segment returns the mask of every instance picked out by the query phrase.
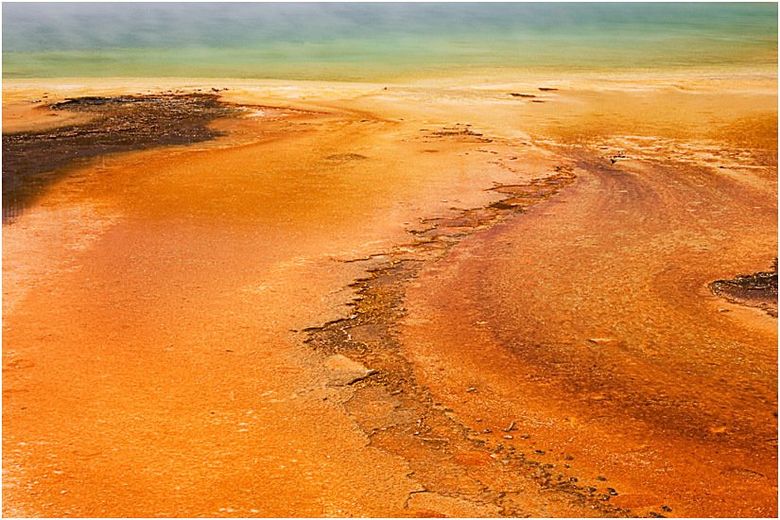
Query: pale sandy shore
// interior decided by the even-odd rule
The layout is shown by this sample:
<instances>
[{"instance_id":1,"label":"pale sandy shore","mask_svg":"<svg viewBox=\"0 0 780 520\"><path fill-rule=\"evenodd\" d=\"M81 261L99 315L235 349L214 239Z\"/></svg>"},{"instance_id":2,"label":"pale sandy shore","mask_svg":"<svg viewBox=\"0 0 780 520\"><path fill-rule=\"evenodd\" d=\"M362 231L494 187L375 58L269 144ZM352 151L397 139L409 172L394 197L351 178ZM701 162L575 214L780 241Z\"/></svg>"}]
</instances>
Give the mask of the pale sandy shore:
<instances>
[{"instance_id":1,"label":"pale sandy shore","mask_svg":"<svg viewBox=\"0 0 780 520\"><path fill-rule=\"evenodd\" d=\"M202 143L109 155L74 165L3 230L3 509L5 516L775 516L777 512L777 321L764 312L727 303L708 292L708 282L768 268L777 251L777 72L743 70L700 73L556 76L500 73L393 84L181 79L4 80L3 132L29 132L86 121L82 114L51 115L45 104L77 96L217 91L220 100L243 108L240 114L211 124L225 135Z\"/></svg>"}]
</instances>

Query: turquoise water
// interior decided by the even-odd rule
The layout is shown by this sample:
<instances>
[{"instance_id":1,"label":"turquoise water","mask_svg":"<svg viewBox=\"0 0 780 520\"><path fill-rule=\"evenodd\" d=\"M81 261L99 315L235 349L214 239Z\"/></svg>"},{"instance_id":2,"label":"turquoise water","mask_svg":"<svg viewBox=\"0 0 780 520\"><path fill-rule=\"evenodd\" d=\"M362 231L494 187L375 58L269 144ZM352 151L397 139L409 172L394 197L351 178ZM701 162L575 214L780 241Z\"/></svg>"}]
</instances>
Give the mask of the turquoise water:
<instances>
[{"instance_id":1,"label":"turquoise water","mask_svg":"<svg viewBox=\"0 0 780 520\"><path fill-rule=\"evenodd\" d=\"M3 4L3 78L90 76L211 77L353 80L386 80L406 76L433 76L458 70L521 69L610 70L739 66L771 67L777 63L777 4L560 4L127 4Z\"/></svg>"}]
</instances>

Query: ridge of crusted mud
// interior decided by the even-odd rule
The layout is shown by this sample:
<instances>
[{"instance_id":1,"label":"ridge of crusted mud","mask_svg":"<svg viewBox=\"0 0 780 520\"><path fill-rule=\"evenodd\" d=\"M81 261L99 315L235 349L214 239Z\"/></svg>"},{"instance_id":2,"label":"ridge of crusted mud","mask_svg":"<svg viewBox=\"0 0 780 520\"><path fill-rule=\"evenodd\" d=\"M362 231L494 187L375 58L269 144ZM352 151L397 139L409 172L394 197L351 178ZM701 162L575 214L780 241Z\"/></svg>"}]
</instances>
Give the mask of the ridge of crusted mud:
<instances>
[{"instance_id":1,"label":"ridge of crusted mud","mask_svg":"<svg viewBox=\"0 0 780 520\"><path fill-rule=\"evenodd\" d=\"M733 303L763 309L769 316L778 317L778 259L774 258L770 271L757 272L752 274L741 274L732 279L725 279L713 281L709 285L710 290L716 295L724 298Z\"/></svg>"},{"instance_id":2,"label":"ridge of crusted mud","mask_svg":"<svg viewBox=\"0 0 780 520\"><path fill-rule=\"evenodd\" d=\"M72 98L47 106L48 110L63 110L93 114L95 118L83 124L63 126L41 131L29 131L4 134L2 138L3 222L9 221L22 212L42 191L47 185L63 176L68 166L106 154L139 150L168 145L182 145L211 140L223 134L208 126L213 120L234 114L236 109L218 99L216 94L193 93L189 94L159 94L107 97L92 96Z\"/></svg>"},{"instance_id":3,"label":"ridge of crusted mud","mask_svg":"<svg viewBox=\"0 0 780 520\"><path fill-rule=\"evenodd\" d=\"M354 260L363 261L382 256L385 261L351 284L357 294L349 305L354 309L350 316L305 329L305 343L324 356L343 355L372 369L372 374L351 385L354 393L344 404L345 410L369 438L371 445L402 458L410 465L411 477L422 486L409 494L405 507L413 513L428 510L412 507L412 500L427 494L442 500L454 500L466 504L478 516L535 516L534 511L525 509L522 489L553 494L568 507L588 511L589 516L631 516L630 510L612 506L608 501L618 492L611 488L600 489L582 483L564 468L545 461L540 450L524 435L506 435L512 442L498 441L463 424L451 410L434 399L429 390L416 381L412 364L404 357L396 326L407 312L403 306L406 287L418 274L425 263L440 259L465 237L496 225L553 196L576 179L572 169L566 166L557 166L555 174L523 184L494 186L491 190L504 194L504 198L485 207L463 210L450 217L421 220L427 228L410 232L416 238L412 243L397 247L389 252Z\"/></svg>"}]
</instances>

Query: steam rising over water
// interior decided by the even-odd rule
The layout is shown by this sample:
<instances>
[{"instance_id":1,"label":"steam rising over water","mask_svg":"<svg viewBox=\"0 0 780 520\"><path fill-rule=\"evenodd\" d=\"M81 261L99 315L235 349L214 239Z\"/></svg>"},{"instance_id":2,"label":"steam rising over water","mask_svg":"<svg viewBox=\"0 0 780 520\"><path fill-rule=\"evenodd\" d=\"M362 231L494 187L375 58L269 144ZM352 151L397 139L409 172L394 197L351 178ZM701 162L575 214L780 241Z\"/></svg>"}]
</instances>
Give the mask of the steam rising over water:
<instances>
[{"instance_id":1,"label":"steam rising over water","mask_svg":"<svg viewBox=\"0 0 780 520\"><path fill-rule=\"evenodd\" d=\"M464 69L502 68L588 70L699 67L731 65L772 66L777 60L777 4L230 4L8 4L3 4L3 77L132 76L178 76L362 80L391 79L400 75L428 76Z\"/></svg>"}]
</instances>

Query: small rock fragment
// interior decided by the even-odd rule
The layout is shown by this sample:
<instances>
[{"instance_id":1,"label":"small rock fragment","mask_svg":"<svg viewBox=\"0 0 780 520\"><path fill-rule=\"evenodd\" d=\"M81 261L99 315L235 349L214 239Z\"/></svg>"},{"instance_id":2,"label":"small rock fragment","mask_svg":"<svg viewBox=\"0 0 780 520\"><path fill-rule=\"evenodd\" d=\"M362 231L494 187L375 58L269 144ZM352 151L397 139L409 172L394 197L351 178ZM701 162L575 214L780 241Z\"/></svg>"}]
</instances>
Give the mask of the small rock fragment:
<instances>
[{"instance_id":1,"label":"small rock fragment","mask_svg":"<svg viewBox=\"0 0 780 520\"><path fill-rule=\"evenodd\" d=\"M333 372L329 379L328 384L332 386L349 386L377 372L375 370L369 369L360 363L340 354L335 354L326 359L325 366Z\"/></svg>"}]
</instances>

